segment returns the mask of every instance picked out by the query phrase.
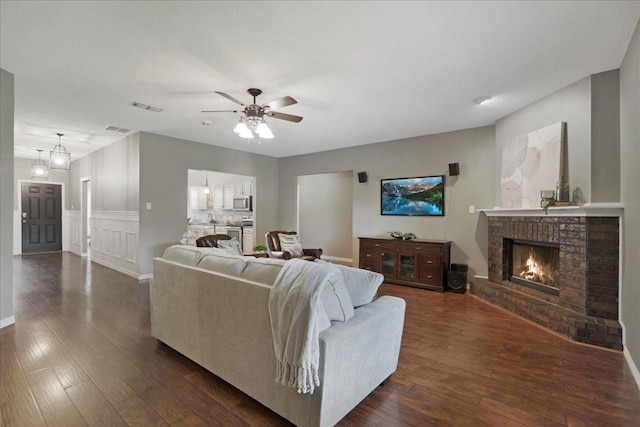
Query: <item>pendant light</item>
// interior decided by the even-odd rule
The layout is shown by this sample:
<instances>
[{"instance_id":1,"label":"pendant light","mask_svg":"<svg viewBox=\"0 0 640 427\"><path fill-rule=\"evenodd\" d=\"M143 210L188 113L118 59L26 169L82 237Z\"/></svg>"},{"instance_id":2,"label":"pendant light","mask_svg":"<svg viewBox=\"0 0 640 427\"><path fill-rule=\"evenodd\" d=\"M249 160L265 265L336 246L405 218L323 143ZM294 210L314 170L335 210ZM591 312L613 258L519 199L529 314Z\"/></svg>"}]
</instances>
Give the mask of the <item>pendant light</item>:
<instances>
[{"instance_id":1,"label":"pendant light","mask_svg":"<svg viewBox=\"0 0 640 427\"><path fill-rule=\"evenodd\" d=\"M40 158L40 154L43 150L38 148L38 159L34 161L31 167L31 179L48 179L49 171L46 161Z\"/></svg>"},{"instance_id":2,"label":"pendant light","mask_svg":"<svg viewBox=\"0 0 640 427\"><path fill-rule=\"evenodd\" d=\"M58 144L54 148L50 153L50 157L49 168L52 170L57 170L68 171L70 168L70 153L68 153L65 147L61 145L60 141L62 136L65 134L57 133L59 140Z\"/></svg>"},{"instance_id":3,"label":"pendant light","mask_svg":"<svg viewBox=\"0 0 640 427\"><path fill-rule=\"evenodd\" d=\"M208 182L208 174L206 170L205 172L206 180L204 192L205 194L209 194L210 192L210 190Z\"/></svg>"}]
</instances>

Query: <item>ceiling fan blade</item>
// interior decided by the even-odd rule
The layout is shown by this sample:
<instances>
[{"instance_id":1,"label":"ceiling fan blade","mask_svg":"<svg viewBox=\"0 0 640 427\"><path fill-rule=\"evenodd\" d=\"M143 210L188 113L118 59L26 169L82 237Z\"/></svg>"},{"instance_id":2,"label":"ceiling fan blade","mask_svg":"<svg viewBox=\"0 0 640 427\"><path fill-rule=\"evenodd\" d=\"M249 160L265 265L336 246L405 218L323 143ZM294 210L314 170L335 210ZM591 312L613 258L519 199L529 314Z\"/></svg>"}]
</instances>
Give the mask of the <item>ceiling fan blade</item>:
<instances>
[{"instance_id":1,"label":"ceiling fan blade","mask_svg":"<svg viewBox=\"0 0 640 427\"><path fill-rule=\"evenodd\" d=\"M228 99L233 102L238 104L244 107L245 105L240 101L230 95L227 94L223 92L216 91L214 92Z\"/></svg>"},{"instance_id":2,"label":"ceiling fan blade","mask_svg":"<svg viewBox=\"0 0 640 427\"><path fill-rule=\"evenodd\" d=\"M226 112L230 112L237 113L240 111L238 110L203 110L202 113L211 113Z\"/></svg>"},{"instance_id":3,"label":"ceiling fan blade","mask_svg":"<svg viewBox=\"0 0 640 427\"><path fill-rule=\"evenodd\" d=\"M289 121L298 123L298 122L302 121L303 117L299 116L282 113L269 111L269 112L265 113L267 116L275 118Z\"/></svg>"},{"instance_id":4,"label":"ceiling fan blade","mask_svg":"<svg viewBox=\"0 0 640 427\"><path fill-rule=\"evenodd\" d=\"M285 97L278 99L274 100L263 105L261 106L264 107L268 107L273 110L281 108L290 105L298 103L295 99L289 96L285 96Z\"/></svg>"}]
</instances>

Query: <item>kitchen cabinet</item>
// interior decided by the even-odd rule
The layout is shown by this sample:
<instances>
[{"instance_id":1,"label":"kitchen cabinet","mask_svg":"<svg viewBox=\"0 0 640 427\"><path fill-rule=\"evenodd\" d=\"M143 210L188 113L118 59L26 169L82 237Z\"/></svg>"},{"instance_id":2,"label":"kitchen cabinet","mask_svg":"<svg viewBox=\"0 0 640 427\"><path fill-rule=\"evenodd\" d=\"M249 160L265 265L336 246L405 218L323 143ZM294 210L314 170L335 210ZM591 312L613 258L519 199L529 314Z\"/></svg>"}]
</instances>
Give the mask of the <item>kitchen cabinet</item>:
<instances>
[{"instance_id":1,"label":"kitchen cabinet","mask_svg":"<svg viewBox=\"0 0 640 427\"><path fill-rule=\"evenodd\" d=\"M189 205L191 209L207 209L208 200L209 196L208 187L202 186L191 186L189 193Z\"/></svg>"},{"instance_id":2,"label":"kitchen cabinet","mask_svg":"<svg viewBox=\"0 0 640 427\"><path fill-rule=\"evenodd\" d=\"M252 188L253 184L250 180L249 182L239 183L235 184L234 186L235 196L243 196L252 195Z\"/></svg>"},{"instance_id":3,"label":"kitchen cabinet","mask_svg":"<svg viewBox=\"0 0 640 427\"><path fill-rule=\"evenodd\" d=\"M213 191L213 208L216 209L223 209L224 207L224 186L222 185L215 185Z\"/></svg>"},{"instance_id":4,"label":"kitchen cabinet","mask_svg":"<svg viewBox=\"0 0 640 427\"><path fill-rule=\"evenodd\" d=\"M235 195L235 188L234 184L227 184L229 185L224 185L223 190L224 197L223 202L223 209L233 210L233 199Z\"/></svg>"},{"instance_id":5,"label":"kitchen cabinet","mask_svg":"<svg viewBox=\"0 0 640 427\"><path fill-rule=\"evenodd\" d=\"M243 227L243 251L245 254L249 253L253 253L254 242L254 238L253 227Z\"/></svg>"},{"instance_id":6,"label":"kitchen cabinet","mask_svg":"<svg viewBox=\"0 0 640 427\"><path fill-rule=\"evenodd\" d=\"M360 255L359 264L361 268L381 273L385 276L385 281L392 283L417 287L443 292L446 288L447 274L449 269L451 241L423 240L402 240L378 238L366 238L360 237Z\"/></svg>"}]
</instances>

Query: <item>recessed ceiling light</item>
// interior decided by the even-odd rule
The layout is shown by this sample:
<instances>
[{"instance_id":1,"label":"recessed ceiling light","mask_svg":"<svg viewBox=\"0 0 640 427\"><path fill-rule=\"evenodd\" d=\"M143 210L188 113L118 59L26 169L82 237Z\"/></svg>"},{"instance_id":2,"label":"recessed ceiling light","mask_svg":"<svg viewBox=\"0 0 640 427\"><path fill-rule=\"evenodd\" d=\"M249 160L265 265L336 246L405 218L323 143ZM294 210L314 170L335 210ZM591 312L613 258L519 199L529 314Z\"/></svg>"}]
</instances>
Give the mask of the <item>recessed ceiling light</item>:
<instances>
[{"instance_id":1,"label":"recessed ceiling light","mask_svg":"<svg viewBox=\"0 0 640 427\"><path fill-rule=\"evenodd\" d=\"M478 105L482 105L486 103L492 99L492 97L488 96L480 96L482 97L475 98L473 101L474 103Z\"/></svg>"},{"instance_id":2,"label":"recessed ceiling light","mask_svg":"<svg viewBox=\"0 0 640 427\"><path fill-rule=\"evenodd\" d=\"M147 110L155 112L162 112L163 110L162 108L156 107L151 106L137 102L133 101L130 105Z\"/></svg>"}]
</instances>

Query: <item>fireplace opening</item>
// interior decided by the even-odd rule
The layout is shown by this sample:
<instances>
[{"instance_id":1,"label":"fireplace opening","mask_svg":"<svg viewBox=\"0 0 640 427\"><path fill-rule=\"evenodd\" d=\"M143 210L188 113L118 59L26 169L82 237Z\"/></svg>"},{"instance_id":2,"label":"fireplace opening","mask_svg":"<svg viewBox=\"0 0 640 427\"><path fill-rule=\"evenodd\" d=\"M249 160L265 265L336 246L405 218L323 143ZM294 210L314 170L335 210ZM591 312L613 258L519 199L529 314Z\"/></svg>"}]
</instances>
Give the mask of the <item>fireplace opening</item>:
<instances>
[{"instance_id":1,"label":"fireplace opening","mask_svg":"<svg viewBox=\"0 0 640 427\"><path fill-rule=\"evenodd\" d=\"M559 295L558 279L559 259L559 245L545 243L505 239L505 246L507 249L507 279L515 283L553 295Z\"/></svg>"}]
</instances>

